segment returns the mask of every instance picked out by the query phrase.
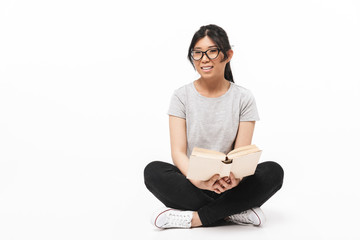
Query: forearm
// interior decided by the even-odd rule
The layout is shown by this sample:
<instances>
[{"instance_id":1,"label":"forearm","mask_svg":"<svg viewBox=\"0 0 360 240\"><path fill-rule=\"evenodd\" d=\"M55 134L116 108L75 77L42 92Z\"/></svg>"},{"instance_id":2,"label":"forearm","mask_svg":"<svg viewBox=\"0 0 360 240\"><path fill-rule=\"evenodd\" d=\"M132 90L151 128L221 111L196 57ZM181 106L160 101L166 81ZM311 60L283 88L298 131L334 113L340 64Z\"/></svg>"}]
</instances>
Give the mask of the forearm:
<instances>
[{"instance_id":1,"label":"forearm","mask_svg":"<svg viewBox=\"0 0 360 240\"><path fill-rule=\"evenodd\" d=\"M252 143L252 139L254 131L255 125L255 121L250 121L246 122L240 122L238 131L234 146L234 149L244 146L249 145Z\"/></svg>"},{"instance_id":2,"label":"forearm","mask_svg":"<svg viewBox=\"0 0 360 240\"><path fill-rule=\"evenodd\" d=\"M175 152L173 153L172 154L172 159L175 166L180 170L182 174L186 176L189 164L189 159L185 153L179 152Z\"/></svg>"},{"instance_id":3,"label":"forearm","mask_svg":"<svg viewBox=\"0 0 360 240\"><path fill-rule=\"evenodd\" d=\"M174 165L179 169L184 176L188 175L187 174L189 163L189 159L185 153L180 152L176 152L172 154L172 157ZM209 186L205 186L203 181L198 180L188 179L193 185L201 189L206 189L206 187L208 188Z\"/></svg>"}]
</instances>

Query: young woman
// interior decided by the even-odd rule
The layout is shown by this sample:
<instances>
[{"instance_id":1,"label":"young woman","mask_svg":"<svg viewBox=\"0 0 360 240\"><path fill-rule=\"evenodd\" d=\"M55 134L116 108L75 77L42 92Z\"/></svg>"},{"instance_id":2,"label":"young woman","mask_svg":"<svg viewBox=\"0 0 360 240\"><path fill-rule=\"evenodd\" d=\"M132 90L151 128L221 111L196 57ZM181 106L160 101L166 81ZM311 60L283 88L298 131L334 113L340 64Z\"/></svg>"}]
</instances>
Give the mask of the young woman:
<instances>
[{"instance_id":1,"label":"young woman","mask_svg":"<svg viewBox=\"0 0 360 240\"><path fill-rule=\"evenodd\" d=\"M210 149L226 153L235 148L251 144L255 123L259 118L254 97L249 90L234 83L230 63L233 53L226 32L221 28L215 25L207 25L200 28L194 35L188 51L188 59L200 75L199 79L176 90L173 94L168 112L169 116L171 151L174 165L165 162L155 161L148 164L144 171L145 186L164 204L168 207L155 213L151 222L158 228L186 228L204 226L211 226L226 221L241 224L250 224L258 226L264 223L265 218L260 206L281 188L283 180L283 170L280 165L274 162L265 162L258 164L255 174L243 179L236 179L232 173L229 177L220 178L216 175L206 181L187 180L186 175L189 162L189 157L194 147Z\"/></svg>"}]
</instances>

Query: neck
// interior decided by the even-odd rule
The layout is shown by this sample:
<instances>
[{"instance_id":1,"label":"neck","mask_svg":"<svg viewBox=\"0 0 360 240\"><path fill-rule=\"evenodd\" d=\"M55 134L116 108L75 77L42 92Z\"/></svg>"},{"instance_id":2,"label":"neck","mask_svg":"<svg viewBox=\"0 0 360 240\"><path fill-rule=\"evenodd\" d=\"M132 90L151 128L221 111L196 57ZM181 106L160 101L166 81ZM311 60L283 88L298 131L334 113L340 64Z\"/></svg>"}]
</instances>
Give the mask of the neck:
<instances>
[{"instance_id":1,"label":"neck","mask_svg":"<svg viewBox=\"0 0 360 240\"><path fill-rule=\"evenodd\" d=\"M204 79L205 78L200 78L196 81L198 81L198 85L200 86L205 90L206 90L210 92L222 90L224 88L228 88L230 84L229 83L225 78L219 79L212 78L208 78Z\"/></svg>"},{"instance_id":2,"label":"neck","mask_svg":"<svg viewBox=\"0 0 360 240\"><path fill-rule=\"evenodd\" d=\"M216 79L205 79L201 78L196 81L195 82L195 86L198 92L202 95L206 97L218 97L226 93L229 88L231 83L224 78L219 80L220 79L214 80Z\"/></svg>"}]
</instances>

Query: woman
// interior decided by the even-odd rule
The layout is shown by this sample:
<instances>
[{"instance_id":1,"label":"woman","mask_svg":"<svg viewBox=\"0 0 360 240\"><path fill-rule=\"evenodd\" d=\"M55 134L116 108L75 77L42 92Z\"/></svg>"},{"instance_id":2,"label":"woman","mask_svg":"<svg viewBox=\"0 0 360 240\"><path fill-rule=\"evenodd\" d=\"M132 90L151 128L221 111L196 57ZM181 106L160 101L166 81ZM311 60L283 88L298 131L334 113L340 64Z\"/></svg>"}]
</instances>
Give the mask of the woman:
<instances>
[{"instance_id":1,"label":"woman","mask_svg":"<svg viewBox=\"0 0 360 240\"><path fill-rule=\"evenodd\" d=\"M250 224L258 226L264 223L265 218L260 206L281 188L283 180L283 171L280 165L274 162L265 162L258 164L255 174L243 179L236 179L231 172L230 177L219 178L219 174L206 181L187 180L186 176L191 152L194 147L210 149L226 153L235 148L251 144L255 123L259 119L256 104L253 96L250 91L234 83L230 63L233 53L226 32L221 28L215 25L207 25L200 28L194 35L188 51L188 59L200 75L199 79L176 90L172 97L168 113L169 117L171 150L174 165L164 162L157 161L149 163L144 170L145 185L158 199L168 207L155 213L152 221L154 225L160 228L185 228L214 225L224 221L240 224Z\"/></svg>"}]
</instances>

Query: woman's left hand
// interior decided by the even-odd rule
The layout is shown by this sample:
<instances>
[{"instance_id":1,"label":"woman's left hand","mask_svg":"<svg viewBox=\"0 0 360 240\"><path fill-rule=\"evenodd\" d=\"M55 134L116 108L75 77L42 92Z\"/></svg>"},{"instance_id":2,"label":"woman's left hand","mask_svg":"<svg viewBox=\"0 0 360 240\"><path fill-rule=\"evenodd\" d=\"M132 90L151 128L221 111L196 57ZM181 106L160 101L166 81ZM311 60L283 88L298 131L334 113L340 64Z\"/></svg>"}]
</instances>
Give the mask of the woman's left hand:
<instances>
[{"instance_id":1,"label":"woman's left hand","mask_svg":"<svg viewBox=\"0 0 360 240\"><path fill-rule=\"evenodd\" d=\"M229 177L224 177L218 180L217 179L217 184L220 186L217 188L221 188L222 191L220 192L224 192L231 189L235 187L239 184L242 179L238 178L235 178L235 177L232 172L231 172Z\"/></svg>"}]
</instances>

